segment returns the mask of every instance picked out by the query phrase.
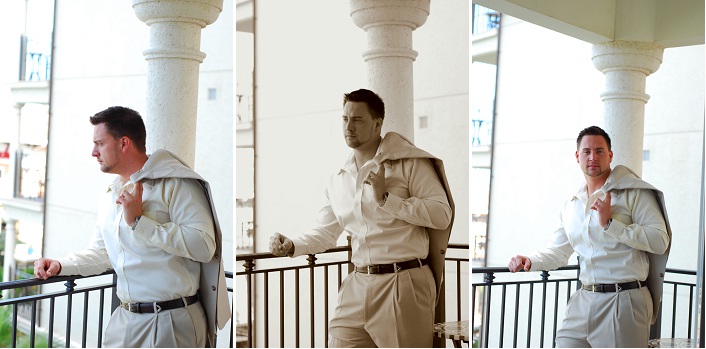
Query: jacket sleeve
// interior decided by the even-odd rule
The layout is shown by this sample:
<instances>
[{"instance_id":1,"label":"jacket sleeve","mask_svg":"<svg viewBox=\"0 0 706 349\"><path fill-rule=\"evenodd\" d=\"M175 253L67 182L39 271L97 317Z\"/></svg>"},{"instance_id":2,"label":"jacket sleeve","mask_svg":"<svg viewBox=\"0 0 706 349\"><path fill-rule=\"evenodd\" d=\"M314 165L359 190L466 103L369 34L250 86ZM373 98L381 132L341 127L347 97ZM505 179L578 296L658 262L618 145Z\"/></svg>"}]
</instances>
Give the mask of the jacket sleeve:
<instances>
[{"instance_id":1,"label":"jacket sleeve","mask_svg":"<svg viewBox=\"0 0 706 349\"><path fill-rule=\"evenodd\" d=\"M191 259L195 261L205 263L211 260L216 249L215 234L215 226L210 205L203 186L197 179L187 179L172 178L166 180L165 184L159 187L161 198L169 209L169 222L159 223L154 217L142 216L134 230L135 237L141 239L151 246L157 247L171 254Z\"/></svg>"},{"instance_id":2,"label":"jacket sleeve","mask_svg":"<svg viewBox=\"0 0 706 349\"><path fill-rule=\"evenodd\" d=\"M430 161L424 158L409 159L406 165L410 163L408 187L410 198L403 198L390 192L383 208L395 218L402 220L414 225L437 229L446 229L451 221L452 211L444 188Z\"/></svg>"}]
</instances>

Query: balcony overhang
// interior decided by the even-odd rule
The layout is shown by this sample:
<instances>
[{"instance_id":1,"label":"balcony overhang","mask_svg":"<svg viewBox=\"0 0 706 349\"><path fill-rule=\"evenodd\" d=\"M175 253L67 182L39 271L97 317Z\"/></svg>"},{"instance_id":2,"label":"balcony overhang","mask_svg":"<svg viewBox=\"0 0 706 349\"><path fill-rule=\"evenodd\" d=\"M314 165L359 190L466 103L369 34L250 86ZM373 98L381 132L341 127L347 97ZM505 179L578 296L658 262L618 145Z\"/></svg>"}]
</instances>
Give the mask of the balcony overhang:
<instances>
[{"instance_id":1,"label":"balcony overhang","mask_svg":"<svg viewBox=\"0 0 706 349\"><path fill-rule=\"evenodd\" d=\"M29 103L44 104L49 104L50 89L49 88L49 81L22 81L10 84L11 95L11 99L14 104L25 104Z\"/></svg>"},{"instance_id":2,"label":"balcony overhang","mask_svg":"<svg viewBox=\"0 0 706 349\"><path fill-rule=\"evenodd\" d=\"M240 0L236 2L236 31L243 32L254 33L254 5L252 0Z\"/></svg>"},{"instance_id":3,"label":"balcony overhang","mask_svg":"<svg viewBox=\"0 0 706 349\"><path fill-rule=\"evenodd\" d=\"M5 212L10 219L18 221L30 221L39 224L43 224L44 202L17 198L0 198L0 204L4 209Z\"/></svg>"},{"instance_id":4,"label":"balcony overhang","mask_svg":"<svg viewBox=\"0 0 706 349\"><path fill-rule=\"evenodd\" d=\"M497 56L498 34L498 29L495 28L479 34L472 35L472 62L480 62L495 65L497 65Z\"/></svg>"},{"instance_id":5,"label":"balcony overhang","mask_svg":"<svg viewBox=\"0 0 706 349\"><path fill-rule=\"evenodd\" d=\"M593 44L615 41L653 42L665 48L704 44L704 13L705 5L703 0L550 0L539 1L533 0L474 0L474 3L543 27Z\"/></svg>"}]
</instances>

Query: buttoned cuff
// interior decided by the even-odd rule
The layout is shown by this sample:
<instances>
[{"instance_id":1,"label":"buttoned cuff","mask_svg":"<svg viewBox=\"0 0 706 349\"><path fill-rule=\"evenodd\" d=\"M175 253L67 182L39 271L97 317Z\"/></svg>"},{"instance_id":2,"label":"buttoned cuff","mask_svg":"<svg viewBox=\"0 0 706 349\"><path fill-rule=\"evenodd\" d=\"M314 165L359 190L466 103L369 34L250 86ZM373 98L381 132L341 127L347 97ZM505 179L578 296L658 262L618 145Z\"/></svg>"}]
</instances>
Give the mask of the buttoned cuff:
<instances>
[{"instance_id":1,"label":"buttoned cuff","mask_svg":"<svg viewBox=\"0 0 706 349\"><path fill-rule=\"evenodd\" d=\"M141 217L135 226L133 233L137 236L143 239L148 242L150 241L151 237L151 232L155 231L158 225L157 222L143 215Z\"/></svg>"}]
</instances>

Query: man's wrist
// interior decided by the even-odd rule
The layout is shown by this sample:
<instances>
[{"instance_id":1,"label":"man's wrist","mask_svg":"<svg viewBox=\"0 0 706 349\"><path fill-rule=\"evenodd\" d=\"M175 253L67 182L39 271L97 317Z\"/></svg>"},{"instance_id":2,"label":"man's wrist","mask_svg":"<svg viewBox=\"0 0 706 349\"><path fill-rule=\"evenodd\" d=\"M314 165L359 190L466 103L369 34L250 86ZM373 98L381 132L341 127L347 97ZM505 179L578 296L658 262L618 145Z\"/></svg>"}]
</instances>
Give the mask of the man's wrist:
<instances>
[{"instance_id":1,"label":"man's wrist","mask_svg":"<svg viewBox=\"0 0 706 349\"><path fill-rule=\"evenodd\" d=\"M603 227L603 230L606 231L610 228L610 226L613 221L612 217L611 219L610 217L607 222L606 226Z\"/></svg>"},{"instance_id":2,"label":"man's wrist","mask_svg":"<svg viewBox=\"0 0 706 349\"><path fill-rule=\"evenodd\" d=\"M383 195L383 196L381 201L378 201L379 206L381 207L385 205L389 194L390 193L386 192Z\"/></svg>"}]
</instances>

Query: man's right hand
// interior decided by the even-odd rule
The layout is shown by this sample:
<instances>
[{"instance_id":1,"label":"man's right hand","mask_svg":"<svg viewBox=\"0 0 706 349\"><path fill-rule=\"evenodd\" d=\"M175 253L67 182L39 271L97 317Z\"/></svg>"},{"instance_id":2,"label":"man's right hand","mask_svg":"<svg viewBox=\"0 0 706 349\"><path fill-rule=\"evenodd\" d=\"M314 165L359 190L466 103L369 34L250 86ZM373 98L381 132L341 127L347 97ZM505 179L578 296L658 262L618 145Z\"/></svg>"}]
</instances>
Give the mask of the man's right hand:
<instances>
[{"instance_id":1,"label":"man's right hand","mask_svg":"<svg viewBox=\"0 0 706 349\"><path fill-rule=\"evenodd\" d=\"M512 258L508 265L510 272L517 272L521 270L528 271L530 270L531 266L531 261L528 257L519 255L516 256Z\"/></svg>"},{"instance_id":2,"label":"man's right hand","mask_svg":"<svg viewBox=\"0 0 706 349\"><path fill-rule=\"evenodd\" d=\"M58 260L47 259L45 258L41 258L34 262L34 274L38 279L45 280L50 277L58 275L60 272L62 267Z\"/></svg>"},{"instance_id":3,"label":"man's right hand","mask_svg":"<svg viewBox=\"0 0 706 349\"><path fill-rule=\"evenodd\" d=\"M286 256L291 256L294 252L294 245L292 241L288 238L276 232L271 238L270 243L270 251L273 255L281 257Z\"/></svg>"}]
</instances>

